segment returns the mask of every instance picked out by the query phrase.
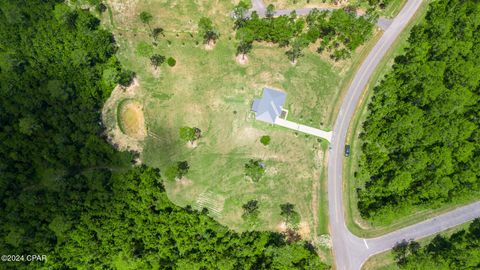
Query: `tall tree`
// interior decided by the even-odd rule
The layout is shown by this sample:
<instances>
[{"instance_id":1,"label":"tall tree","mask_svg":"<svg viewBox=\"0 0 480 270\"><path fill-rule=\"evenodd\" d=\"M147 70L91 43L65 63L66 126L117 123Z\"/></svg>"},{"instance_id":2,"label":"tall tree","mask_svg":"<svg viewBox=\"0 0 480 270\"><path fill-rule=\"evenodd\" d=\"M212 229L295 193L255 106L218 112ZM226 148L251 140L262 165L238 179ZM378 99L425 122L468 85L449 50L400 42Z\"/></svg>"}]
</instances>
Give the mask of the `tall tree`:
<instances>
[{"instance_id":1,"label":"tall tree","mask_svg":"<svg viewBox=\"0 0 480 270\"><path fill-rule=\"evenodd\" d=\"M409 38L409 44L404 55L397 57L392 70L374 90L374 94L369 107L369 114L363 126L364 130L360 137L363 143L359 177L367 183L359 192L359 209L364 217L386 221L394 219L400 213L409 213L414 208L429 208L441 206L446 203L463 201L477 197L480 190L480 144L480 123L479 119L480 105L480 49L479 23L471 19L480 16L477 1L441 0L431 3L424 23L414 27Z\"/></svg>"},{"instance_id":2,"label":"tall tree","mask_svg":"<svg viewBox=\"0 0 480 270\"><path fill-rule=\"evenodd\" d=\"M206 17L202 17L199 22L198 26L201 34L203 38L205 44L215 43L219 36L217 31L214 27L212 22L211 19L210 19Z\"/></svg>"}]
</instances>

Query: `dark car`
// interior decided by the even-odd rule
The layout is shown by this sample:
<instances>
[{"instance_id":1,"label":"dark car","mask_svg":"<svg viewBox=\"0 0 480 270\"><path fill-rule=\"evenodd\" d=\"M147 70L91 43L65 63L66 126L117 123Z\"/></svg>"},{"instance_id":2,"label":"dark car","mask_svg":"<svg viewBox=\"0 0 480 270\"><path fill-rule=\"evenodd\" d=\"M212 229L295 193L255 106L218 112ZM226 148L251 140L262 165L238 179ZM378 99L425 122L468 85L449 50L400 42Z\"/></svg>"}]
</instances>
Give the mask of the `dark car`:
<instances>
[{"instance_id":1,"label":"dark car","mask_svg":"<svg viewBox=\"0 0 480 270\"><path fill-rule=\"evenodd\" d=\"M345 156L348 157L349 157L350 153L350 145L345 145Z\"/></svg>"}]
</instances>

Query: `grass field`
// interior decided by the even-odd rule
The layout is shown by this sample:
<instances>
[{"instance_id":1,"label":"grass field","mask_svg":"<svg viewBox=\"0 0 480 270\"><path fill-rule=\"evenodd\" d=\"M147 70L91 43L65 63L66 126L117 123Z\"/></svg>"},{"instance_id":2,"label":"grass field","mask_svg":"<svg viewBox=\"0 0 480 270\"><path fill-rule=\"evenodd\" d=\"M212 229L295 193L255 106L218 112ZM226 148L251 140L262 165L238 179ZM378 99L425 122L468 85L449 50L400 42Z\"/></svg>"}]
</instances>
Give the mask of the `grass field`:
<instances>
[{"instance_id":1,"label":"grass field","mask_svg":"<svg viewBox=\"0 0 480 270\"><path fill-rule=\"evenodd\" d=\"M388 220L374 222L363 219L360 215L357 208L357 197L356 189L362 187L364 183L356 181L354 175L358 168L358 163L361 153L361 141L357 138L362 129L361 128L363 122L367 116L367 104L371 97L373 88L389 70L393 62L394 57L402 53L407 44L406 39L408 38L411 27L422 20L427 10L429 1L425 1L422 5L419 11L411 22L406 31L404 31L383 60L372 77L362 99L358 106L347 137L347 144L351 144L351 155L344 164L344 177L346 186L344 195L346 208L346 218L347 226L352 233L362 237L375 237L418 222L455 208L458 204L450 204L438 209L417 209L414 214L400 213L396 216Z\"/></svg>"},{"instance_id":2,"label":"grass field","mask_svg":"<svg viewBox=\"0 0 480 270\"><path fill-rule=\"evenodd\" d=\"M302 236L320 244L323 259L329 260L328 237L328 219L326 195L326 178L325 165L328 142L289 130L255 121L250 109L253 99L261 95L262 87L269 86L287 91L286 109L290 111L287 119L320 128L331 129L339 99L346 84L371 45L364 46L348 61L333 63L327 58L314 53L311 47L295 66L289 62L283 49L275 45L255 43L246 65L240 65L235 60L236 44L232 29L233 21L228 15L234 4L223 1L129 1L111 0L109 4L109 12L104 13L105 26L112 29L119 45L118 57L127 68L136 72L141 89L140 94L132 98L142 103L148 135L143 142L142 160L147 164L164 169L176 161L186 160L191 165L188 175L179 181L166 183L167 192L171 200L181 206L189 205L198 209L207 208L210 215L221 223L239 231L254 229L280 231L284 229L279 205L288 202L293 203L301 216L299 231ZM197 32L197 23L201 16L210 16L220 33L220 38L213 49L207 50ZM244 165L250 158L261 159L266 163L266 175L256 184L244 177ZM195 148L179 140L178 130L183 126L193 126L202 129L202 136ZM242 205L252 199L259 200L260 214L257 224L249 224L242 219ZM156 70L150 65L149 56L155 53L176 58L176 65L172 68L165 64ZM149 28L163 27L166 35L158 37L157 46L153 45L153 39L148 34ZM138 13L148 11L154 16L150 25L143 25L138 19ZM269 135L272 140L268 146L263 146L259 141L262 135Z\"/></svg>"},{"instance_id":3,"label":"grass field","mask_svg":"<svg viewBox=\"0 0 480 270\"><path fill-rule=\"evenodd\" d=\"M362 270L400 270L395 261L394 255L391 250L381 253L371 257L366 261L362 267ZM468 229L471 222L466 223L462 224L449 229L443 232L426 237L417 241L422 246L426 245L437 235L441 235L447 237L459 231L464 229Z\"/></svg>"}]
</instances>

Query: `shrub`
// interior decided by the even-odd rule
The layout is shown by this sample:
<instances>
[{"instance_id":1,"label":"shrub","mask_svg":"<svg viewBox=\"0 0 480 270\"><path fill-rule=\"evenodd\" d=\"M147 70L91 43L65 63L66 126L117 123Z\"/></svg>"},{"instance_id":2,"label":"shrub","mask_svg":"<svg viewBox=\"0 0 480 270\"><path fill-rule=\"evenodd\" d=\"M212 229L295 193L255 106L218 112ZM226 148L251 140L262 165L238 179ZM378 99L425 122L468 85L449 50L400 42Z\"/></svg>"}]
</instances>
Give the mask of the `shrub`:
<instances>
[{"instance_id":1,"label":"shrub","mask_svg":"<svg viewBox=\"0 0 480 270\"><path fill-rule=\"evenodd\" d=\"M270 136L266 135L265 135L261 137L260 142L264 145L266 146L269 145L269 144L271 140Z\"/></svg>"},{"instance_id":2,"label":"shrub","mask_svg":"<svg viewBox=\"0 0 480 270\"><path fill-rule=\"evenodd\" d=\"M245 164L245 175L250 177L254 182L256 182L264 175L265 171L264 164L260 161L262 160L256 160L250 159L248 163Z\"/></svg>"},{"instance_id":3,"label":"shrub","mask_svg":"<svg viewBox=\"0 0 480 270\"><path fill-rule=\"evenodd\" d=\"M167 64L171 67L175 66L176 65L176 61L173 57L169 57L167 60Z\"/></svg>"}]
</instances>

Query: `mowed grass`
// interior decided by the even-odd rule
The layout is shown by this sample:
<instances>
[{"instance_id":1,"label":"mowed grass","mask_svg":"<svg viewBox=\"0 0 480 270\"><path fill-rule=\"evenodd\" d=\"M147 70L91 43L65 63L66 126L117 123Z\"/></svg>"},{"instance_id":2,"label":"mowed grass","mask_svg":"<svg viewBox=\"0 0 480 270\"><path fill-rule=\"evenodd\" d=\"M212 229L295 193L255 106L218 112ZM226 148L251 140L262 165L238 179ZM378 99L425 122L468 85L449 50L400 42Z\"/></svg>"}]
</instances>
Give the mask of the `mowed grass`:
<instances>
[{"instance_id":1,"label":"mowed grass","mask_svg":"<svg viewBox=\"0 0 480 270\"><path fill-rule=\"evenodd\" d=\"M210 215L221 223L239 231L256 229L278 231L283 230L279 204L292 202L301 216L299 231L306 239L315 240L317 236L329 233L326 194L325 154L328 148L328 143L317 138L255 121L250 109L253 99L261 95L263 87L270 86L287 92L286 107L289 111L288 119L319 128L331 129L333 116L342 87L349 81L359 59L356 55L353 60L334 64L310 50L294 66L287 60L284 49L272 44L255 43L252 52L248 54L248 64L242 66L235 61L236 43L232 29L233 21L228 15L234 4L223 1L143 1L139 3L118 0L109 2L110 12L104 14L105 26L111 28L119 45L118 57L127 68L135 71L142 89L142 95L135 98L142 102L148 134L144 142L142 157L146 164L164 169L173 162L186 160L191 165L187 177L175 182L166 182L167 193L172 201L181 206L189 205L198 209L207 208ZM210 16L220 33L220 38L212 50L206 50L197 31L197 23L201 16ZM244 164L251 158L264 160L267 174L257 183L252 182L244 176ZM248 224L242 219L242 205L252 198L259 201L260 213L258 222L254 225ZM202 131L202 136L194 149L179 139L178 129L183 126L199 127ZM176 66L170 67L165 64L156 70L150 65L149 56L155 53L176 58ZM149 28L160 27L165 28L165 36L158 37L157 46L152 45L153 38L148 35ZM139 22L138 13L148 10L154 17L148 26ZM261 145L260 137L268 134L272 139L268 146ZM328 249L322 248L324 258L329 259Z\"/></svg>"}]
</instances>

